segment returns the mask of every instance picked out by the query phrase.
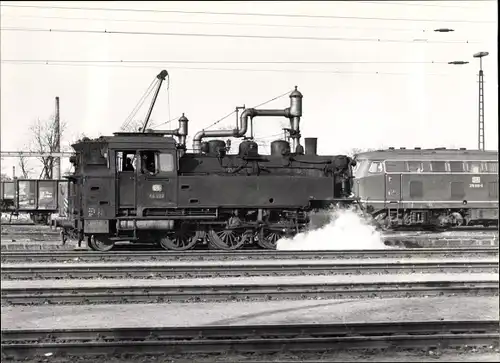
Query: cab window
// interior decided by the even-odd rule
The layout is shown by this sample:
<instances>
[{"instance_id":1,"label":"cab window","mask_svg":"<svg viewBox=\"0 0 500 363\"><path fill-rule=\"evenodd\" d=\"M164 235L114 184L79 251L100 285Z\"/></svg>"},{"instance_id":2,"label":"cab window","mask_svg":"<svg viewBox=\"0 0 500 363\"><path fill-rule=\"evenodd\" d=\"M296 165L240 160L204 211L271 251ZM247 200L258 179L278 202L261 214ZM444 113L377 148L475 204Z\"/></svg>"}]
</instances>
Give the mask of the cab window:
<instances>
[{"instance_id":1,"label":"cab window","mask_svg":"<svg viewBox=\"0 0 500 363\"><path fill-rule=\"evenodd\" d=\"M467 163L467 171L471 173L480 173L481 171L481 162L472 161Z\"/></svg>"},{"instance_id":2,"label":"cab window","mask_svg":"<svg viewBox=\"0 0 500 363\"><path fill-rule=\"evenodd\" d=\"M146 151L141 151L140 153L141 167L141 173L146 174L155 174L157 171L156 164L155 152L153 151L148 150Z\"/></svg>"},{"instance_id":3,"label":"cab window","mask_svg":"<svg viewBox=\"0 0 500 363\"><path fill-rule=\"evenodd\" d=\"M382 162L377 161L373 161L375 162L372 162L369 169L369 173L382 173L383 171Z\"/></svg>"},{"instance_id":4,"label":"cab window","mask_svg":"<svg viewBox=\"0 0 500 363\"><path fill-rule=\"evenodd\" d=\"M450 167L450 171L453 172L464 172L464 163L460 161L450 161L449 163Z\"/></svg>"},{"instance_id":5,"label":"cab window","mask_svg":"<svg viewBox=\"0 0 500 363\"><path fill-rule=\"evenodd\" d=\"M122 151L118 151L115 153L116 171L119 172L133 172L135 171L136 159L136 151L134 150L126 150Z\"/></svg>"},{"instance_id":6,"label":"cab window","mask_svg":"<svg viewBox=\"0 0 500 363\"><path fill-rule=\"evenodd\" d=\"M172 172L176 170L174 154L166 152L162 152L154 151L148 150L150 151L141 151L140 155L141 159L141 173L146 174L154 175L160 172Z\"/></svg>"},{"instance_id":7,"label":"cab window","mask_svg":"<svg viewBox=\"0 0 500 363\"><path fill-rule=\"evenodd\" d=\"M423 170L423 163L420 161L408 161L407 164L407 171L410 172L422 172Z\"/></svg>"},{"instance_id":8,"label":"cab window","mask_svg":"<svg viewBox=\"0 0 500 363\"><path fill-rule=\"evenodd\" d=\"M385 168L386 172L405 172L406 170L405 162L403 161L385 161Z\"/></svg>"},{"instance_id":9,"label":"cab window","mask_svg":"<svg viewBox=\"0 0 500 363\"><path fill-rule=\"evenodd\" d=\"M175 166L174 155L171 153L159 153L158 155L159 167L159 171L162 172L172 172L175 170Z\"/></svg>"},{"instance_id":10,"label":"cab window","mask_svg":"<svg viewBox=\"0 0 500 363\"><path fill-rule=\"evenodd\" d=\"M484 169L483 171L487 172L498 173L498 163L496 162L485 162L484 165Z\"/></svg>"},{"instance_id":11,"label":"cab window","mask_svg":"<svg viewBox=\"0 0 500 363\"><path fill-rule=\"evenodd\" d=\"M431 161L431 167L433 172L446 172L447 170L446 166L446 162L442 161Z\"/></svg>"}]
</instances>

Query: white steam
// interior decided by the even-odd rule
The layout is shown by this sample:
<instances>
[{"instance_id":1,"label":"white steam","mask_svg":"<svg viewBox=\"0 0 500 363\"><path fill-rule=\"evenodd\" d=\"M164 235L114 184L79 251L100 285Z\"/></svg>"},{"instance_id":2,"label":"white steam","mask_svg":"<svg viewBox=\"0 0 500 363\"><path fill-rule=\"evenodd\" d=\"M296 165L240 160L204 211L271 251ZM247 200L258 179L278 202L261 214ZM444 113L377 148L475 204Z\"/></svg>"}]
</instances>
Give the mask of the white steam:
<instances>
[{"instance_id":1,"label":"white steam","mask_svg":"<svg viewBox=\"0 0 500 363\"><path fill-rule=\"evenodd\" d=\"M309 230L305 232L298 234L292 238L286 238L282 239L277 242L277 250L352 250L375 249L388 249L389 247L384 245L381 234L360 215L352 210L337 210L317 213L311 216L311 221Z\"/></svg>"}]
</instances>

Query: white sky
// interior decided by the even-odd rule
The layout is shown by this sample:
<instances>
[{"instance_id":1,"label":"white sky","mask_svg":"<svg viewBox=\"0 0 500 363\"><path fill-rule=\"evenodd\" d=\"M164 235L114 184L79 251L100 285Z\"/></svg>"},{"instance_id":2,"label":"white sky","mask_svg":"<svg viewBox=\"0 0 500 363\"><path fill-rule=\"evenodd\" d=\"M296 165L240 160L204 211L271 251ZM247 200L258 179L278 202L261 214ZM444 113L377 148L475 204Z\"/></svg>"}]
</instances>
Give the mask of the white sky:
<instances>
[{"instance_id":1,"label":"white sky","mask_svg":"<svg viewBox=\"0 0 500 363\"><path fill-rule=\"evenodd\" d=\"M184 112L189 119L190 136L243 104L250 107L276 97L297 85L303 96L302 137L318 136L318 151L323 154L344 153L353 148L394 147L458 147L477 148L478 91L477 76L480 62L471 55L484 50L491 54L482 61L485 74L485 125L487 149L498 149L497 17L497 1L395 2L280 2L276 1L258 2L6 2L1 7L1 27L52 29L108 30L138 32L229 34L296 37L400 39L410 42L378 42L319 40L135 35L1 31L1 147L3 151L26 150L30 139L29 126L38 118L48 118L54 113L54 97L60 96L61 117L70 126L62 141L65 148L81 133L91 136L109 135L118 130L149 84L163 68L170 73L170 89L162 88L152 118L159 124ZM26 5L141 9L280 14L305 14L315 16L311 18L193 14L129 11L100 11L5 7L9 4ZM129 64L123 66L53 65L11 63L7 60L55 60L64 61L154 60L162 62ZM255 118L256 137L279 133L284 119ZM348 62L341 64L247 64L201 63L212 61L301 61ZM428 64L393 64L372 62L446 62L456 60L470 61L468 65ZM428 21L321 18L317 16L423 19L438 19ZM11 175L16 158L3 158L1 171ZM263 107L285 109L290 104L287 96ZM216 126L234 127L234 115ZM149 98L137 115L143 119L149 105ZM413 39L462 42L431 44ZM431 30L444 27L456 30L449 33L436 33ZM170 63L175 60L196 61L200 63ZM212 68L241 69L233 71L217 71ZM259 70L291 70L287 72L254 71ZM258 26L254 24L272 24L276 26Z\"/></svg>"}]
</instances>

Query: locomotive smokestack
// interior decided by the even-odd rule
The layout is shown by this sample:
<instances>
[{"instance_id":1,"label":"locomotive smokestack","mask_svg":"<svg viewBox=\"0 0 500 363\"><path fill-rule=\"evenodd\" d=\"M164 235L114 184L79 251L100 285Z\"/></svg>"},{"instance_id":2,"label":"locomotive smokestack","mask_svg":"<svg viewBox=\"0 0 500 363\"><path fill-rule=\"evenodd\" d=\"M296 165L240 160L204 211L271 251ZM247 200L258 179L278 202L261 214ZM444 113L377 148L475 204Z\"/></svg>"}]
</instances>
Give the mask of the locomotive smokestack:
<instances>
[{"instance_id":1,"label":"locomotive smokestack","mask_svg":"<svg viewBox=\"0 0 500 363\"><path fill-rule=\"evenodd\" d=\"M317 155L317 138L304 138L305 150L305 154L308 155Z\"/></svg>"}]
</instances>

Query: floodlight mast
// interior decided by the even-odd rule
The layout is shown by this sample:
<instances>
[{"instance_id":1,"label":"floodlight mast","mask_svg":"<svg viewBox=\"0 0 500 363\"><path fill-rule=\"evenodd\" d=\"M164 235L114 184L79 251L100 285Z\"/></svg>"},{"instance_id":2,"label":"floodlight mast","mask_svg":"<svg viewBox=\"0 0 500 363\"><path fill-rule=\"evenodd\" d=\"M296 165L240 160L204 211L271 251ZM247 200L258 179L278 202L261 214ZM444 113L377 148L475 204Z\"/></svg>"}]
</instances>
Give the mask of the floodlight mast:
<instances>
[{"instance_id":1,"label":"floodlight mast","mask_svg":"<svg viewBox=\"0 0 500 363\"><path fill-rule=\"evenodd\" d=\"M480 62L479 79L478 108L478 150L485 151L485 141L484 118L484 73L482 69L482 58L489 55L489 52L478 52L473 55L474 58L479 58Z\"/></svg>"}]
</instances>

